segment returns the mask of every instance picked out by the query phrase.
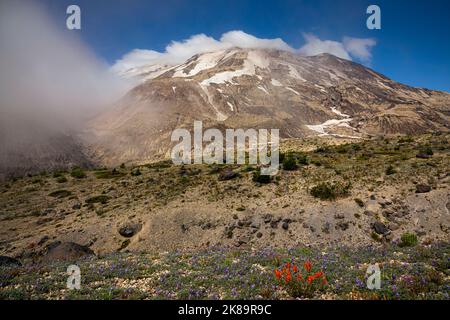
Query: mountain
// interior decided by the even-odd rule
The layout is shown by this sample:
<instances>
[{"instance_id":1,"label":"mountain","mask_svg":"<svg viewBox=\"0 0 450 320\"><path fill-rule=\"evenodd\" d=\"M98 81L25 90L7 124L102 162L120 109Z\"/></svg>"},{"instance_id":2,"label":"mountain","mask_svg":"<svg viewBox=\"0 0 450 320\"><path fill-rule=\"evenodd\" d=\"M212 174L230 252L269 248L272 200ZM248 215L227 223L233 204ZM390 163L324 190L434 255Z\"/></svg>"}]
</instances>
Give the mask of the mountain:
<instances>
[{"instance_id":1,"label":"mountain","mask_svg":"<svg viewBox=\"0 0 450 320\"><path fill-rule=\"evenodd\" d=\"M308 57L278 50L233 48L194 56L181 65L173 66L150 65L126 71L123 76L140 78L142 82L128 93L112 110L102 114L90 122L84 138L88 142L90 155L106 165L116 165L127 162L139 163L168 157L171 148L170 137L175 128L192 128L194 120L203 120L204 127L229 128L279 128L281 138L301 138L311 136L333 136L339 138L362 138L374 135L407 134L432 131L448 131L450 126L450 93L412 87L398 83L364 66L326 54Z\"/></svg>"}]
</instances>

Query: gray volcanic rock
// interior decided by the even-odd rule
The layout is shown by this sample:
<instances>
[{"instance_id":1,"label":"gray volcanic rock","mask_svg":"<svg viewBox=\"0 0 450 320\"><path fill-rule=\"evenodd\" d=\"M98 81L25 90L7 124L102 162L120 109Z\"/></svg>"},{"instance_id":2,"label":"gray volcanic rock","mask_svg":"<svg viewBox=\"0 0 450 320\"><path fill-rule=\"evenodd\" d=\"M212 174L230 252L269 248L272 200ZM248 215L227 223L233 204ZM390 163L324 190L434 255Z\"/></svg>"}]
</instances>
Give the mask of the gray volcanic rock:
<instances>
[{"instance_id":1,"label":"gray volcanic rock","mask_svg":"<svg viewBox=\"0 0 450 320\"><path fill-rule=\"evenodd\" d=\"M6 256L0 256L0 266L20 266L22 265L21 262L16 259Z\"/></svg>"},{"instance_id":2,"label":"gray volcanic rock","mask_svg":"<svg viewBox=\"0 0 450 320\"><path fill-rule=\"evenodd\" d=\"M85 257L91 256L95 255L93 251L88 247L76 243L70 242L63 242L57 241L47 246L46 251L43 255L40 260L42 262L48 262L46 263L57 261L75 261Z\"/></svg>"}]
</instances>

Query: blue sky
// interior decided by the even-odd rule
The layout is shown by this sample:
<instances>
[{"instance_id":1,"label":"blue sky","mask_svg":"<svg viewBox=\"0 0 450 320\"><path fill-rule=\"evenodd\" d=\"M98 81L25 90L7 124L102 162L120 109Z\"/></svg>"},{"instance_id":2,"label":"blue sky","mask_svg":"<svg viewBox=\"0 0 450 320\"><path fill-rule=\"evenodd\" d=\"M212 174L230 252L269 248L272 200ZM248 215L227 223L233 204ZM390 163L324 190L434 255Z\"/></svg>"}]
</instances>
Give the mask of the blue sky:
<instances>
[{"instance_id":1,"label":"blue sky","mask_svg":"<svg viewBox=\"0 0 450 320\"><path fill-rule=\"evenodd\" d=\"M450 91L450 1L446 0L411 1L403 0L369 1L359 0L317 0L313 1L287 0L270 1L266 0L146 0L52 0L38 0L45 4L58 22L65 26L65 9L70 4L78 4L82 11L82 31L77 31L79 35L97 55L111 64L133 49L149 49L161 51L172 41L180 41L200 32L219 40L223 33L233 30L241 30L260 38L281 38L292 47L298 48L306 43L302 33L313 34L322 40L342 41L342 37L373 38L378 42L373 48L371 61L364 63L395 80L406 84L440 90ZM366 26L366 8L371 4L377 4L382 10L382 30L368 30Z\"/></svg>"}]
</instances>

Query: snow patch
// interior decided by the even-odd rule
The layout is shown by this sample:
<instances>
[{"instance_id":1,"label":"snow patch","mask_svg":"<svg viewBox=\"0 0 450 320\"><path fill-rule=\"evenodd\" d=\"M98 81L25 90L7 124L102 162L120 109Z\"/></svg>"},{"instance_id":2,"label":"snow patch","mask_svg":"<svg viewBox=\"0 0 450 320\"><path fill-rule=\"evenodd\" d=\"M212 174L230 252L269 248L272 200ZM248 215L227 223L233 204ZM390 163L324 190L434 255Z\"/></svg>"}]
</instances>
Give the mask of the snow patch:
<instances>
[{"instance_id":1,"label":"snow patch","mask_svg":"<svg viewBox=\"0 0 450 320\"><path fill-rule=\"evenodd\" d=\"M291 77L295 79L302 80L300 81L306 82L306 79L305 79L301 76L296 68L290 64L288 64L290 78Z\"/></svg>"},{"instance_id":2,"label":"snow patch","mask_svg":"<svg viewBox=\"0 0 450 320\"><path fill-rule=\"evenodd\" d=\"M269 62L263 56L259 54L255 51L249 51L247 57L244 61L243 65L243 69L238 70L234 71L227 71L215 74L215 75L208 79L203 80L200 84L207 86L213 83L218 84L222 84L228 82L235 84L231 81L235 78L245 75L256 75L256 67L263 68L268 68Z\"/></svg>"},{"instance_id":3,"label":"snow patch","mask_svg":"<svg viewBox=\"0 0 450 320\"><path fill-rule=\"evenodd\" d=\"M279 81L275 79L271 79L271 84L274 86L281 87L282 85Z\"/></svg>"},{"instance_id":4,"label":"snow patch","mask_svg":"<svg viewBox=\"0 0 450 320\"><path fill-rule=\"evenodd\" d=\"M204 93L206 94L208 103L210 104L216 113L217 120L220 121L225 121L228 117L224 114L220 112L213 102L212 98L208 90L208 87L200 84L200 86Z\"/></svg>"},{"instance_id":5,"label":"snow patch","mask_svg":"<svg viewBox=\"0 0 450 320\"><path fill-rule=\"evenodd\" d=\"M301 95L295 90L289 87L285 87L286 89L290 91L299 96Z\"/></svg>"},{"instance_id":6,"label":"snow patch","mask_svg":"<svg viewBox=\"0 0 450 320\"><path fill-rule=\"evenodd\" d=\"M181 67L177 68L175 73L174 73L173 77L191 77L196 75L202 71L213 68L223 59L224 55L224 50L216 52L208 53L201 55L195 60ZM196 64L187 74L183 72L184 69L192 64Z\"/></svg>"},{"instance_id":7,"label":"snow patch","mask_svg":"<svg viewBox=\"0 0 450 320\"><path fill-rule=\"evenodd\" d=\"M269 95L269 93L264 87L260 86L256 87L261 90L268 95Z\"/></svg>"}]
</instances>

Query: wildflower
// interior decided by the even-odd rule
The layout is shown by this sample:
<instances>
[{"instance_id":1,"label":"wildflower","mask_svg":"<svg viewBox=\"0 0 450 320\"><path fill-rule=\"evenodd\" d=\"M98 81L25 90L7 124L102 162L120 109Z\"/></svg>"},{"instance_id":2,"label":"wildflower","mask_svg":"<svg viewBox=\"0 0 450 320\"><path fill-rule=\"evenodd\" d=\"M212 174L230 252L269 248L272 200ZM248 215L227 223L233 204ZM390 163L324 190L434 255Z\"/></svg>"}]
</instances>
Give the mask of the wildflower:
<instances>
[{"instance_id":1,"label":"wildflower","mask_svg":"<svg viewBox=\"0 0 450 320\"><path fill-rule=\"evenodd\" d=\"M281 270L280 272L277 268L275 271L275 275L277 279L280 279L282 275Z\"/></svg>"},{"instance_id":2,"label":"wildflower","mask_svg":"<svg viewBox=\"0 0 450 320\"><path fill-rule=\"evenodd\" d=\"M297 265L294 265L293 268L293 272L296 273L298 272L298 268Z\"/></svg>"},{"instance_id":3,"label":"wildflower","mask_svg":"<svg viewBox=\"0 0 450 320\"><path fill-rule=\"evenodd\" d=\"M291 281L291 274L289 273L287 274L286 275L286 279L285 277L286 283L287 283Z\"/></svg>"},{"instance_id":4,"label":"wildflower","mask_svg":"<svg viewBox=\"0 0 450 320\"><path fill-rule=\"evenodd\" d=\"M311 263L308 261L307 260L304 264L304 267L307 272L310 272L312 267Z\"/></svg>"},{"instance_id":5,"label":"wildflower","mask_svg":"<svg viewBox=\"0 0 450 320\"><path fill-rule=\"evenodd\" d=\"M307 278L307 282L310 284L312 284L313 279L314 280L313 276L308 276Z\"/></svg>"},{"instance_id":6,"label":"wildflower","mask_svg":"<svg viewBox=\"0 0 450 320\"><path fill-rule=\"evenodd\" d=\"M297 280L302 281L303 279L301 274L299 273L297 276Z\"/></svg>"},{"instance_id":7,"label":"wildflower","mask_svg":"<svg viewBox=\"0 0 450 320\"><path fill-rule=\"evenodd\" d=\"M323 272L321 271L317 272L316 272L313 277L316 279L321 277L323 274Z\"/></svg>"}]
</instances>

